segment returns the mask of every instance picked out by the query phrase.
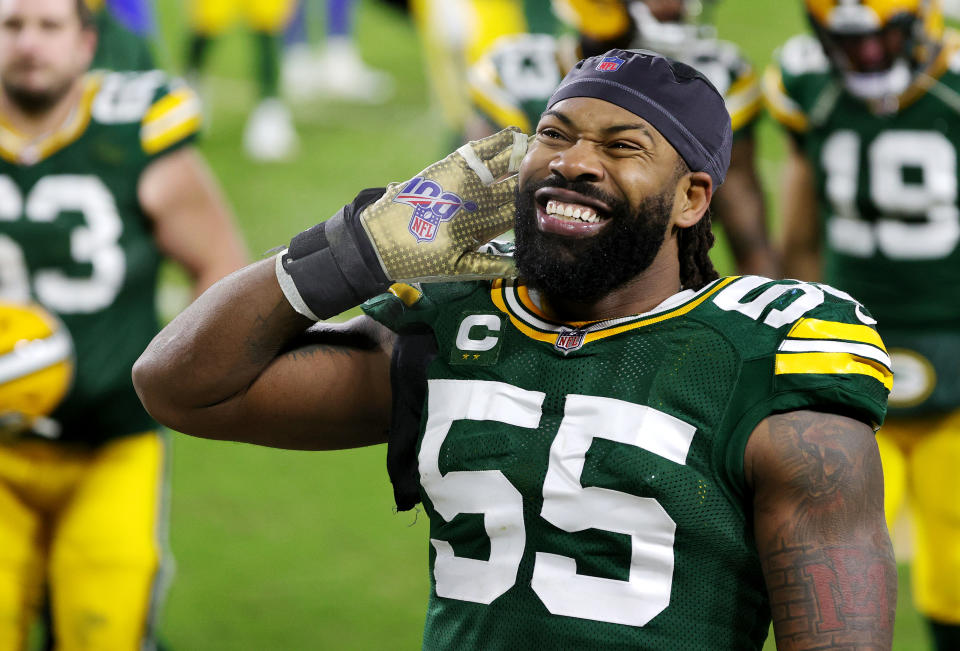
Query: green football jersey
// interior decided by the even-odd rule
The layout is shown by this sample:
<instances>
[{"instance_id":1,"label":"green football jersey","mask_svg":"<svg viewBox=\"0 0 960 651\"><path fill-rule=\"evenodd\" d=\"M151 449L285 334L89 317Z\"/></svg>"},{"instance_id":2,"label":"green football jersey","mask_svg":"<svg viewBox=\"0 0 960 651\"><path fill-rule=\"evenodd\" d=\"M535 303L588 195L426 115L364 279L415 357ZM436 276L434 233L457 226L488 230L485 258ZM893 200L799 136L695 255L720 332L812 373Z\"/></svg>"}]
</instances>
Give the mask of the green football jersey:
<instances>
[{"instance_id":1,"label":"green football jersey","mask_svg":"<svg viewBox=\"0 0 960 651\"><path fill-rule=\"evenodd\" d=\"M520 34L501 37L469 71L468 82L472 105L496 130L515 125L527 134L533 132L550 97L565 75L581 57L574 37L556 37L544 34ZM762 92L755 70L732 43L711 39L700 39L691 44L683 61L704 74L724 97L731 120L735 138L747 132L759 116L762 106Z\"/></svg>"},{"instance_id":2,"label":"green football jersey","mask_svg":"<svg viewBox=\"0 0 960 651\"><path fill-rule=\"evenodd\" d=\"M0 123L0 277L5 281L0 291L5 297L36 300L61 318L75 343L76 373L70 394L51 417L60 424L62 440L92 443L157 427L143 409L132 386L131 367L158 329L155 288L160 256L153 239L151 223L140 206L137 190L142 171L156 158L192 140L200 125L200 108L196 96L186 86L174 83L161 71L141 73L92 73L85 78L84 94L79 106L59 131L40 141L28 142L5 122Z\"/></svg>"},{"instance_id":3,"label":"green football jersey","mask_svg":"<svg viewBox=\"0 0 960 651\"><path fill-rule=\"evenodd\" d=\"M897 379L889 406L915 412L960 407L960 369L954 361L960 352L960 212L958 201L960 129L960 36L949 31L944 47L927 72L899 98L896 112L874 110L845 91L817 38L805 35L794 37L779 50L777 60L768 70L764 84L771 114L794 133L813 168L824 242L824 280L862 300L882 325L882 332L894 360Z\"/></svg>"},{"instance_id":4,"label":"green football jersey","mask_svg":"<svg viewBox=\"0 0 960 651\"><path fill-rule=\"evenodd\" d=\"M439 351L427 370L427 392L417 453L421 498L430 520L431 593L424 637L426 649L761 649L771 618L751 525L751 499L743 477L743 454L748 437L761 419L778 412L811 408L843 413L877 426L883 420L890 378L889 361L869 315L848 296L827 286L746 276L720 279L698 292L683 291L648 313L595 323L557 323L542 313L537 296L521 284L499 281L395 287L364 305L366 312L399 333L432 330Z\"/></svg>"}]
</instances>

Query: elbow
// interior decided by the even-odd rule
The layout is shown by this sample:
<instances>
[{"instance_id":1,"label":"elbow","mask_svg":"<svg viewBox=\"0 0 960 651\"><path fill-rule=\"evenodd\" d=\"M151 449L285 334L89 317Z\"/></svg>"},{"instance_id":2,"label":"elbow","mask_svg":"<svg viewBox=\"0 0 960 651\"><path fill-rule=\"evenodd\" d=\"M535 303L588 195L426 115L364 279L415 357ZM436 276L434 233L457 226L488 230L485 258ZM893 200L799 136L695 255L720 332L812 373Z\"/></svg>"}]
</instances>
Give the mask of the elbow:
<instances>
[{"instance_id":1,"label":"elbow","mask_svg":"<svg viewBox=\"0 0 960 651\"><path fill-rule=\"evenodd\" d=\"M156 355L150 347L137 359L132 368L132 383L144 408L157 422L174 430L183 431L183 415L187 410L186 405L179 404L176 388L176 379L160 356Z\"/></svg>"}]
</instances>

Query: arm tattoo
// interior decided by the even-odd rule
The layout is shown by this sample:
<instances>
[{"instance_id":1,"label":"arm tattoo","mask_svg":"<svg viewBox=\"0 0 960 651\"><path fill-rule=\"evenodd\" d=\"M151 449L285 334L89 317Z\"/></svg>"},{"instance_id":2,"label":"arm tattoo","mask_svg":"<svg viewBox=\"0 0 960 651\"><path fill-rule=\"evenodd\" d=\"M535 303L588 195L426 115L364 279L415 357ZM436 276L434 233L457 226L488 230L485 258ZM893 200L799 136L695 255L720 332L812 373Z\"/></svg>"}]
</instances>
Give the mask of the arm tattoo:
<instances>
[{"instance_id":1,"label":"arm tattoo","mask_svg":"<svg viewBox=\"0 0 960 651\"><path fill-rule=\"evenodd\" d=\"M889 649L896 598L896 569L883 516L883 488L878 453L862 424L843 418L808 412L796 412L770 418L768 434L769 451L775 460L768 472L777 476L759 482L756 500L758 545L765 574L778 645L782 649Z\"/></svg>"}]
</instances>

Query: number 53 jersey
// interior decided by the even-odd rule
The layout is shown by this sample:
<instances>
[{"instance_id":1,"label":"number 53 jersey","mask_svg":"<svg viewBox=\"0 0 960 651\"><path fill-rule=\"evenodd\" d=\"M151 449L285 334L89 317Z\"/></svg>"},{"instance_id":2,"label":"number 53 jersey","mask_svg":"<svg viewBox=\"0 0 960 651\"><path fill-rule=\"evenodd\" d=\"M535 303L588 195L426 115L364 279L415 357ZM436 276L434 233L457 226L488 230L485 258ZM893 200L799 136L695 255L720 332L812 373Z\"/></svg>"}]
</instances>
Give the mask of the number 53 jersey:
<instances>
[{"instance_id":1,"label":"number 53 jersey","mask_svg":"<svg viewBox=\"0 0 960 651\"><path fill-rule=\"evenodd\" d=\"M36 300L61 317L75 344L77 373L70 393L52 416L61 426L60 440L94 443L156 427L140 405L129 378L132 365L157 330L155 291L160 255L153 240L151 223L142 210L137 193L142 172L155 159L193 139L200 125L199 101L188 87L173 84L162 71L138 73L90 73L84 80L83 97L72 114L56 132L39 141L28 141L0 119L0 295L11 300Z\"/></svg>"},{"instance_id":2,"label":"number 53 jersey","mask_svg":"<svg viewBox=\"0 0 960 651\"><path fill-rule=\"evenodd\" d=\"M400 285L364 305L367 313L398 332L432 330L439 351L427 371L427 393L416 451L421 498L430 519L431 598L426 620L424 648L515 648L761 649L771 619L751 526L751 501L743 477L743 454L748 437L761 419L784 410L811 409L845 414L876 426L883 420L891 377L888 358L871 318L851 297L827 286L747 276L719 279L699 292L683 291L648 313L593 323L557 323L544 314L535 293L514 282ZM424 380L398 377L393 385Z\"/></svg>"}]
</instances>

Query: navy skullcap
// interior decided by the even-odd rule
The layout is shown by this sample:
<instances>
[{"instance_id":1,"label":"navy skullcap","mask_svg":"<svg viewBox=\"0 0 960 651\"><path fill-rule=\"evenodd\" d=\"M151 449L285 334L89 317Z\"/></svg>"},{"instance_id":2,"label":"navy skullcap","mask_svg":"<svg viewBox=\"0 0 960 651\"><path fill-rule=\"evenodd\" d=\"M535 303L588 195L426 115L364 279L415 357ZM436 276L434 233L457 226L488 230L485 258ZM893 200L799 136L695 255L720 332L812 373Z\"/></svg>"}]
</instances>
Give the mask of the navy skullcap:
<instances>
[{"instance_id":1,"label":"navy skullcap","mask_svg":"<svg viewBox=\"0 0 960 651\"><path fill-rule=\"evenodd\" d=\"M728 169L732 145L732 132L730 118L723 98L706 77L691 67L650 51L613 49L604 54L579 61L566 76L549 100L548 109L562 100L574 97L589 97L603 100L624 108L647 121L671 144L692 171L705 171L712 177L714 190L724 181Z\"/></svg>"}]
</instances>

